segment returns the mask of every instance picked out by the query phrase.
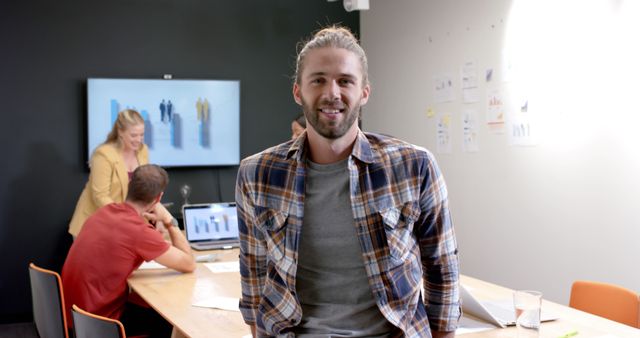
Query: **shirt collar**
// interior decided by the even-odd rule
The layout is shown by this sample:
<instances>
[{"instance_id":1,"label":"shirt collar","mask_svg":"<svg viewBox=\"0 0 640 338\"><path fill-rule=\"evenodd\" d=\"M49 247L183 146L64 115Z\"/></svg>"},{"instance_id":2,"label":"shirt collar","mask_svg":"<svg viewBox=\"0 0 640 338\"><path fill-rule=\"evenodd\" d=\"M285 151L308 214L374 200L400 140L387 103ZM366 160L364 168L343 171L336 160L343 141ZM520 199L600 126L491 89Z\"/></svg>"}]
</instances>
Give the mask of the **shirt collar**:
<instances>
[{"instance_id":1,"label":"shirt collar","mask_svg":"<svg viewBox=\"0 0 640 338\"><path fill-rule=\"evenodd\" d=\"M355 158L365 163L372 163L374 160L374 154L371 145L364 132L359 129L351 154ZM287 155L287 159L294 159L300 162L306 157L306 148L307 133L306 129L298 138L294 140L288 150Z\"/></svg>"}]
</instances>

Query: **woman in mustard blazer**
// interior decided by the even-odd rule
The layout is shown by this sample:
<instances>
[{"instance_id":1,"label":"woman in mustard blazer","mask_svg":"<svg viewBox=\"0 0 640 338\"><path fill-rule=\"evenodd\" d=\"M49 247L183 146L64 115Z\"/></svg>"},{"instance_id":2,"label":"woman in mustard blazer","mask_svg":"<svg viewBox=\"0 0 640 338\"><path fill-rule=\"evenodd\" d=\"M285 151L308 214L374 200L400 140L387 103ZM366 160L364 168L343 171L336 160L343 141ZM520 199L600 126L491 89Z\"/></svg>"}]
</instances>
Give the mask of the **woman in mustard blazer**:
<instances>
[{"instance_id":1,"label":"woman in mustard blazer","mask_svg":"<svg viewBox=\"0 0 640 338\"><path fill-rule=\"evenodd\" d=\"M90 174L88 182L82 192L69 226L69 233L75 237L77 237L86 219L102 206L111 203L124 201L128 191L128 185L130 176L137 167L144 164L148 164L148 149L143 142L144 132L144 121L142 117L137 111L128 109L120 112L105 142L97 148L91 156L90 165Z\"/></svg>"}]
</instances>

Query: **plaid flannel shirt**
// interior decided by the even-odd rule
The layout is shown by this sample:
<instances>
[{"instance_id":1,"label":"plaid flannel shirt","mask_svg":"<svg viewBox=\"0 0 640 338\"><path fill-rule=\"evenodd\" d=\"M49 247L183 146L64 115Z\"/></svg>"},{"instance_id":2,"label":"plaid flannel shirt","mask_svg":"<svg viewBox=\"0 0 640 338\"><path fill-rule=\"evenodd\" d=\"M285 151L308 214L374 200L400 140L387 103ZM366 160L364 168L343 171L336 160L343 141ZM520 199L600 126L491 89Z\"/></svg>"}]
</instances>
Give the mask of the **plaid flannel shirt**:
<instances>
[{"instance_id":1,"label":"plaid flannel shirt","mask_svg":"<svg viewBox=\"0 0 640 338\"><path fill-rule=\"evenodd\" d=\"M348 164L350 176L350 195L355 223L371 292L380 310L388 321L402 330L407 337L430 337L430 330L443 331L454 331L461 313L458 288L459 272L456 241L448 207L446 185L433 156L425 149L385 136L360 132L357 137ZM240 264L242 295L240 309L246 323L257 327L258 336L293 336L287 329L299 324L303 315L296 293L296 266L304 206L305 185L306 133L300 137L244 159L239 168L236 190L240 236Z\"/></svg>"}]
</instances>

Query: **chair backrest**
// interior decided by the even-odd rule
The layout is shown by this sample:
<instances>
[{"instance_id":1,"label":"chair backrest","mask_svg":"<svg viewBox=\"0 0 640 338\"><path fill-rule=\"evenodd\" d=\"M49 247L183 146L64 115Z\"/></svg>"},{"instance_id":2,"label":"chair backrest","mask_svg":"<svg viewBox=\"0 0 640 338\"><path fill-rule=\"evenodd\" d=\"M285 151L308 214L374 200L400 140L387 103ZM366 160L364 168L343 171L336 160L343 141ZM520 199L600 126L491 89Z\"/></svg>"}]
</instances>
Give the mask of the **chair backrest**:
<instances>
[{"instance_id":1,"label":"chair backrest","mask_svg":"<svg viewBox=\"0 0 640 338\"><path fill-rule=\"evenodd\" d=\"M640 296L636 292L616 285L605 283L589 281L575 281L572 286L569 306L580 310L616 321L633 327L640 328Z\"/></svg>"},{"instance_id":2,"label":"chair backrest","mask_svg":"<svg viewBox=\"0 0 640 338\"><path fill-rule=\"evenodd\" d=\"M29 269L34 320L39 336L43 338L68 338L67 323L62 285L62 282L59 274L53 271L41 268L30 262Z\"/></svg>"},{"instance_id":3,"label":"chair backrest","mask_svg":"<svg viewBox=\"0 0 640 338\"><path fill-rule=\"evenodd\" d=\"M123 324L120 321L113 319L93 314L83 310L74 304L72 307L72 311L75 335L76 338L92 338L96 337L107 338L126 338L125 331Z\"/></svg>"}]
</instances>

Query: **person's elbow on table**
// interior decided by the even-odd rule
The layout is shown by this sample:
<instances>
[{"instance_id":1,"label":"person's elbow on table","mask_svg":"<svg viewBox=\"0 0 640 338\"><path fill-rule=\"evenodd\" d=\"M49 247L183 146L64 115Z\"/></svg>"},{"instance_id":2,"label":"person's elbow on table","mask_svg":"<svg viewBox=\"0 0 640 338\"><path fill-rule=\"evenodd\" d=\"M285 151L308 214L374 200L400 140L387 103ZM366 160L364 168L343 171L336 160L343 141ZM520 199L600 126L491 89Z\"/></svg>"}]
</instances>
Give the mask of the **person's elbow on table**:
<instances>
[{"instance_id":1,"label":"person's elbow on table","mask_svg":"<svg viewBox=\"0 0 640 338\"><path fill-rule=\"evenodd\" d=\"M194 257L190 254L184 252L180 250L173 246L171 246L166 252L156 258L155 261L169 268L185 273L193 272L196 268L196 262Z\"/></svg>"},{"instance_id":2,"label":"person's elbow on table","mask_svg":"<svg viewBox=\"0 0 640 338\"><path fill-rule=\"evenodd\" d=\"M192 256L191 255L185 265L183 270L178 270L185 273L190 273L195 271L197 266L196 264L195 257Z\"/></svg>"}]
</instances>

